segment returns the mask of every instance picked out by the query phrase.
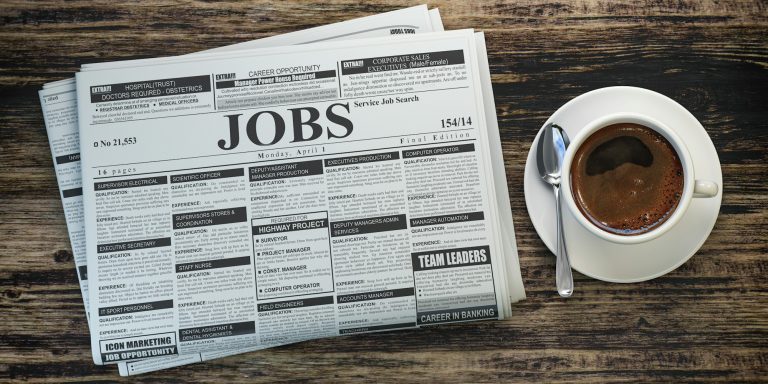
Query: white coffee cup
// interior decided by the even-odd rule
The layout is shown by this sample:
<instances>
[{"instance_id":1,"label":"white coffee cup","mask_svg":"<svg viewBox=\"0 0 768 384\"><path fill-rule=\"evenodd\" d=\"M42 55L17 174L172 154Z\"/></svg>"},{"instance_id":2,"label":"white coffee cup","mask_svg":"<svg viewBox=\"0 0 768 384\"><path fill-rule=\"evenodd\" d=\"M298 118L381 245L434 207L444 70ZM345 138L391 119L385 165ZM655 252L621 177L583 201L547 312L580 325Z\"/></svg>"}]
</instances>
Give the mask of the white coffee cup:
<instances>
[{"instance_id":1,"label":"white coffee cup","mask_svg":"<svg viewBox=\"0 0 768 384\"><path fill-rule=\"evenodd\" d=\"M718 184L712 181L696 179L694 166L689 152L682 139L671 129L662 123L646 115L626 112L606 115L594 120L586 125L572 140L566 151L562 171L561 187L563 191L563 198L567 207L579 223L598 237L618 244L633 244L645 242L656 238L667 232L679 222L689 207L692 198L710 198L716 196L719 190ZM634 123L650 128L662 135L673 147L677 153L683 169L683 190L677 207L661 225L646 232L633 235L621 235L609 232L600 228L587 219L578 207L572 193L570 169L576 152L583 143L595 132L605 127L620 123Z\"/></svg>"}]
</instances>

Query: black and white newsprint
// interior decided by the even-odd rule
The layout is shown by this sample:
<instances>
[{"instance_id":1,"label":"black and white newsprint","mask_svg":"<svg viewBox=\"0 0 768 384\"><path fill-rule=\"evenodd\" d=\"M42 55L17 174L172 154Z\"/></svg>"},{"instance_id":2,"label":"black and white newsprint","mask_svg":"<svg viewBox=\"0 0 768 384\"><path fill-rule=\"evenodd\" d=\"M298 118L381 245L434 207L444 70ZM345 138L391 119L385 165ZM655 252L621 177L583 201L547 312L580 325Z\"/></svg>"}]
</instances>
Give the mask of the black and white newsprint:
<instances>
[{"instance_id":1,"label":"black and white newsprint","mask_svg":"<svg viewBox=\"0 0 768 384\"><path fill-rule=\"evenodd\" d=\"M504 239L512 229L500 207L507 198L498 184L498 137L491 137L485 82L475 33L465 30L388 39L372 39L203 55L161 64L80 72L77 76L77 96L93 357L98 364L280 344L335 335L416 327L440 323L503 318L511 314L511 303L524 297L515 251Z\"/></svg>"}]
</instances>

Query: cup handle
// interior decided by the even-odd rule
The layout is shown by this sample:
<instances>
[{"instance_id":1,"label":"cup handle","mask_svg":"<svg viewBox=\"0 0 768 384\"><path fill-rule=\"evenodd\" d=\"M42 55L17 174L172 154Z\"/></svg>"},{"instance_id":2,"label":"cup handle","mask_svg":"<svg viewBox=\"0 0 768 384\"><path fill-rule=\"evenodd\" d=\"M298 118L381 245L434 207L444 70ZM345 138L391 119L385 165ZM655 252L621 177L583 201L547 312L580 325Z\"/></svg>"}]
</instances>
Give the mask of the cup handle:
<instances>
[{"instance_id":1,"label":"cup handle","mask_svg":"<svg viewBox=\"0 0 768 384\"><path fill-rule=\"evenodd\" d=\"M713 197L717 195L719 189L718 185L714 182L705 180L695 180L694 185L693 198L708 198Z\"/></svg>"}]
</instances>

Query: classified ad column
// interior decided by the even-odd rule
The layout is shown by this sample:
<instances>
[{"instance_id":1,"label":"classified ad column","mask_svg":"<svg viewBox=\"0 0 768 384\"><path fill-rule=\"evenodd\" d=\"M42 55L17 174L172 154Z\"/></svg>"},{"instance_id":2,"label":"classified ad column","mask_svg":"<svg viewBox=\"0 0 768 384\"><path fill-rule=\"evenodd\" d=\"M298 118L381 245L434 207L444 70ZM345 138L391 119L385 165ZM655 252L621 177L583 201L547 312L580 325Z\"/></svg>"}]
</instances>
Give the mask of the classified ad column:
<instances>
[{"instance_id":1,"label":"classified ad column","mask_svg":"<svg viewBox=\"0 0 768 384\"><path fill-rule=\"evenodd\" d=\"M406 213L407 208L401 159L397 151L376 152L325 159L326 166L336 289L336 300L339 317L339 333L345 334L411 327L415 326L415 303Z\"/></svg>"},{"instance_id":2,"label":"classified ad column","mask_svg":"<svg viewBox=\"0 0 768 384\"><path fill-rule=\"evenodd\" d=\"M472 139L461 143L438 145L402 151L409 194L408 205L411 216L409 220L413 252L411 256L417 293L418 323L422 325L439 323L499 318L499 313L494 284L490 248L488 215L483 210L483 191L480 177L481 173L476 146Z\"/></svg>"},{"instance_id":3,"label":"classified ad column","mask_svg":"<svg viewBox=\"0 0 768 384\"><path fill-rule=\"evenodd\" d=\"M189 351L196 351L211 343L229 345L235 348L252 342L256 332L254 310L254 293L253 271L251 263L250 228L247 222L247 184L244 168L226 168L171 175L172 217L179 331L179 343Z\"/></svg>"},{"instance_id":4,"label":"classified ad column","mask_svg":"<svg viewBox=\"0 0 768 384\"><path fill-rule=\"evenodd\" d=\"M333 263L329 240L328 216L323 167L322 160L305 160L301 161L275 163L248 167L249 174L252 218L251 224L258 302L257 306L260 344L277 344L336 335L335 312L333 305L334 280L332 268Z\"/></svg>"}]
</instances>

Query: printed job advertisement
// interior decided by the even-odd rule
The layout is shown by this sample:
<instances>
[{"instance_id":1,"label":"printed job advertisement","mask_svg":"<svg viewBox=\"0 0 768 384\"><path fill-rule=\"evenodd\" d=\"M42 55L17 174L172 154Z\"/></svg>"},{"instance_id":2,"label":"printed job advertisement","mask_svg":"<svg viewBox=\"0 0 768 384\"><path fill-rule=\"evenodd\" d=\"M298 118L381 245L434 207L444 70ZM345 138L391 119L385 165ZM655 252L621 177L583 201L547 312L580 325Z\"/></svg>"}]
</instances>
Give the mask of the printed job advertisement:
<instances>
[{"instance_id":1,"label":"printed job advertisement","mask_svg":"<svg viewBox=\"0 0 768 384\"><path fill-rule=\"evenodd\" d=\"M88 296L87 265L84 250L85 245L82 215L81 179L80 168L75 83L73 78L45 84L40 92L40 97L61 194L76 267L88 316ZM381 35L398 34L403 23L417 33L443 29L437 9L428 12L428 22L423 21L427 12L425 6L418 6L292 33L220 48L226 50L273 46L284 44L298 44L322 36L329 40L353 38L358 37L357 31L366 36L372 33ZM175 362L167 358L163 361L167 364L180 365L190 359L180 359ZM132 372L141 372L143 368L135 363ZM160 364L151 364L154 369L168 368ZM231 354L243 352L238 349ZM200 354L195 354L194 358L200 358Z\"/></svg>"},{"instance_id":2,"label":"printed job advertisement","mask_svg":"<svg viewBox=\"0 0 768 384\"><path fill-rule=\"evenodd\" d=\"M84 170L84 194L88 263L95 288L90 291L92 314L94 359L98 363L289 342L294 340L449 322L503 317L510 310L505 257L501 254L499 217L491 205L496 204L474 40L471 30L397 41L387 39L264 50L250 56L126 69L78 73L78 102Z\"/></svg>"}]
</instances>

